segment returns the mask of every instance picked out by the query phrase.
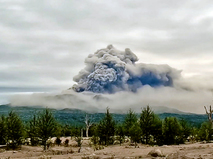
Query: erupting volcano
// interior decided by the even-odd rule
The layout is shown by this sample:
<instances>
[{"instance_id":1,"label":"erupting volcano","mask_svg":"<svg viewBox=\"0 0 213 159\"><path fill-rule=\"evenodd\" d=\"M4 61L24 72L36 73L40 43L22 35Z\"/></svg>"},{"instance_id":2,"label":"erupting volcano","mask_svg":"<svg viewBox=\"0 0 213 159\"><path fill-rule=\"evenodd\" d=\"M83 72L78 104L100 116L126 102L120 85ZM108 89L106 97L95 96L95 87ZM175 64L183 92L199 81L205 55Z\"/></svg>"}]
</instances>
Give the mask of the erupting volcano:
<instances>
[{"instance_id":1,"label":"erupting volcano","mask_svg":"<svg viewBox=\"0 0 213 159\"><path fill-rule=\"evenodd\" d=\"M78 84L74 84L72 88L74 91L79 92L87 91L97 93L115 93L119 91L126 91L137 92L137 90L145 85L148 85L152 87L166 86L173 87L173 81L181 76L180 71L173 68L167 65L159 65L151 64L137 63L138 58L130 49L126 48L125 51L120 51L115 48L110 44L107 48L101 49L97 51L93 54L90 54L85 60L86 67L82 70L72 79Z\"/></svg>"}]
</instances>

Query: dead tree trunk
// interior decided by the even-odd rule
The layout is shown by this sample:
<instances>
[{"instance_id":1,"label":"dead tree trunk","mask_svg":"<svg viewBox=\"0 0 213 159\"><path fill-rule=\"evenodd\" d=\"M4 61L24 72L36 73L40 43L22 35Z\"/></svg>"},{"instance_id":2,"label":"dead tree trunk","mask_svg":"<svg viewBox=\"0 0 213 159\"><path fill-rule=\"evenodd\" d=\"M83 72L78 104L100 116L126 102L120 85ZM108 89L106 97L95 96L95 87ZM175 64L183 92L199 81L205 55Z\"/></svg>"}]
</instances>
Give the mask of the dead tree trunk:
<instances>
[{"instance_id":1,"label":"dead tree trunk","mask_svg":"<svg viewBox=\"0 0 213 159\"><path fill-rule=\"evenodd\" d=\"M86 130L86 137L90 136L88 135L89 129L92 125L93 124L89 118L87 114L85 118Z\"/></svg>"},{"instance_id":2,"label":"dead tree trunk","mask_svg":"<svg viewBox=\"0 0 213 159\"><path fill-rule=\"evenodd\" d=\"M213 128L213 124L212 115L213 111L211 107L211 106L210 104L209 113L207 110L206 106L204 106L207 116L208 114L208 119L211 125L212 130Z\"/></svg>"}]
</instances>

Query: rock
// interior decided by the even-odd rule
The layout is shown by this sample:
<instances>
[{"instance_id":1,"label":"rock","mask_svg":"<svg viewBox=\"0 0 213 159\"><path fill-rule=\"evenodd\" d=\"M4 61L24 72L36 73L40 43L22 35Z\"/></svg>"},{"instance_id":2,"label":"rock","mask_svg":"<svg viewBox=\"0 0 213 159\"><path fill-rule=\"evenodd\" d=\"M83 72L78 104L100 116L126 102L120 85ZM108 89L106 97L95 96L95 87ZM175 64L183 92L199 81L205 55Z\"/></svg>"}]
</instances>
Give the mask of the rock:
<instances>
[{"instance_id":1,"label":"rock","mask_svg":"<svg viewBox=\"0 0 213 159\"><path fill-rule=\"evenodd\" d=\"M82 142L82 146L89 146L90 144L90 140L88 140L84 139Z\"/></svg>"},{"instance_id":2,"label":"rock","mask_svg":"<svg viewBox=\"0 0 213 159\"><path fill-rule=\"evenodd\" d=\"M165 148L167 148L171 146L165 145L161 146Z\"/></svg>"},{"instance_id":3,"label":"rock","mask_svg":"<svg viewBox=\"0 0 213 159\"><path fill-rule=\"evenodd\" d=\"M161 151L162 150L156 149L151 151L147 154L153 157L162 157L163 155Z\"/></svg>"},{"instance_id":4,"label":"rock","mask_svg":"<svg viewBox=\"0 0 213 159\"><path fill-rule=\"evenodd\" d=\"M114 145L120 144L120 141L119 140L115 140L113 144Z\"/></svg>"},{"instance_id":5,"label":"rock","mask_svg":"<svg viewBox=\"0 0 213 159\"><path fill-rule=\"evenodd\" d=\"M194 157L190 157L184 154L178 152L176 153L172 153L166 156L166 159L196 159ZM196 158L199 159L200 159L200 158ZM201 158L201 159L202 159L203 158Z\"/></svg>"},{"instance_id":6,"label":"rock","mask_svg":"<svg viewBox=\"0 0 213 159\"><path fill-rule=\"evenodd\" d=\"M200 143L202 144L206 144L207 142L205 140Z\"/></svg>"},{"instance_id":7,"label":"rock","mask_svg":"<svg viewBox=\"0 0 213 159\"><path fill-rule=\"evenodd\" d=\"M43 155L44 156L41 156L37 159L52 159L52 157L51 156L47 156Z\"/></svg>"},{"instance_id":8,"label":"rock","mask_svg":"<svg viewBox=\"0 0 213 159\"><path fill-rule=\"evenodd\" d=\"M129 139L126 135L124 141L126 143L131 141L130 138Z\"/></svg>"},{"instance_id":9,"label":"rock","mask_svg":"<svg viewBox=\"0 0 213 159\"><path fill-rule=\"evenodd\" d=\"M79 153L82 153L86 155L90 154L93 150L90 148L86 148L82 147L79 149Z\"/></svg>"}]
</instances>

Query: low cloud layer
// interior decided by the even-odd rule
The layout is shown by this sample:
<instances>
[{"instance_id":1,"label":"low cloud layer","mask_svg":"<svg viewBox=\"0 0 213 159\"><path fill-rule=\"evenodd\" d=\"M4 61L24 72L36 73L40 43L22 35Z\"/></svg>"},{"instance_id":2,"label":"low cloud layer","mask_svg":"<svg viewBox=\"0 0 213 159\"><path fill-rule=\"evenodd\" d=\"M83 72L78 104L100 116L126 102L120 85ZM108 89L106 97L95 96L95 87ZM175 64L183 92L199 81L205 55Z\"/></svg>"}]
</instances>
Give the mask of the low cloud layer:
<instances>
[{"instance_id":1,"label":"low cloud layer","mask_svg":"<svg viewBox=\"0 0 213 159\"><path fill-rule=\"evenodd\" d=\"M68 108L75 108L85 110L91 112L105 112L106 107L110 108L111 112L126 113L129 108L132 108L135 112L140 112L142 107L149 105L152 107L165 106L169 108L173 108L177 109L181 111L193 113L205 113L203 107L204 105L209 106L212 102L212 92L204 90L198 91L190 91L181 89L177 89L170 87L162 87L154 88L149 86L145 86L140 88L137 93L129 92L118 92L114 94L106 94L82 93L78 93L71 90L64 91L59 94L52 94L40 93L28 95L16 95L11 98L11 106L42 106L46 107L59 109Z\"/></svg>"}]
</instances>

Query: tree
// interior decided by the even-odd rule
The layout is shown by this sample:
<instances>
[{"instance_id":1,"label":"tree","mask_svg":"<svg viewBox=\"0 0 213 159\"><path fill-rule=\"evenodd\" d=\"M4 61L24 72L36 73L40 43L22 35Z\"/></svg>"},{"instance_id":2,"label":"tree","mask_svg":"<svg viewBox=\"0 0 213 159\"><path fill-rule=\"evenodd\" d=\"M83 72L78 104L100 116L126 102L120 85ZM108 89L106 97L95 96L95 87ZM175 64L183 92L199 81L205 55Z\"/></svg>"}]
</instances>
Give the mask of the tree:
<instances>
[{"instance_id":1,"label":"tree","mask_svg":"<svg viewBox=\"0 0 213 159\"><path fill-rule=\"evenodd\" d=\"M89 132L89 128L92 126L93 122L91 121L91 117L90 119L86 113L85 121L86 127L86 137L89 137L88 132Z\"/></svg>"},{"instance_id":2,"label":"tree","mask_svg":"<svg viewBox=\"0 0 213 159\"><path fill-rule=\"evenodd\" d=\"M209 123L211 124L211 128L213 129L213 124L212 115L213 111L210 104L209 113L207 110L206 106L204 106L206 113L208 116Z\"/></svg>"},{"instance_id":3,"label":"tree","mask_svg":"<svg viewBox=\"0 0 213 159\"><path fill-rule=\"evenodd\" d=\"M99 142L99 134L98 125L94 124L93 125L90 130L92 129L92 133L93 135L91 139L92 143L96 146Z\"/></svg>"},{"instance_id":4,"label":"tree","mask_svg":"<svg viewBox=\"0 0 213 159\"><path fill-rule=\"evenodd\" d=\"M118 134L118 139L120 143L120 146L125 136L124 129L124 127L123 126L119 124L119 126L118 124L116 128L116 132L115 132L117 136Z\"/></svg>"},{"instance_id":5,"label":"tree","mask_svg":"<svg viewBox=\"0 0 213 159\"><path fill-rule=\"evenodd\" d=\"M155 119L155 115L154 113L149 106L149 105L145 108L143 108L143 109L140 116L140 125L142 132L142 134L145 139L145 143L148 144L150 139L150 135L152 135L154 124Z\"/></svg>"},{"instance_id":6,"label":"tree","mask_svg":"<svg viewBox=\"0 0 213 159\"><path fill-rule=\"evenodd\" d=\"M151 127L151 132L150 130L152 137L153 135L153 139L152 143L153 142L152 144L162 145L163 144L163 140L162 127L162 121L158 116L154 114L153 119L153 121Z\"/></svg>"},{"instance_id":7,"label":"tree","mask_svg":"<svg viewBox=\"0 0 213 159\"><path fill-rule=\"evenodd\" d=\"M130 129L137 121L137 117L135 113L130 109L129 108L129 112L128 110L126 117L125 115L124 126L125 135L130 136Z\"/></svg>"},{"instance_id":8,"label":"tree","mask_svg":"<svg viewBox=\"0 0 213 159\"><path fill-rule=\"evenodd\" d=\"M29 136L31 140L31 144L32 146L36 146L38 143L38 129L39 125L38 124L38 118L35 113L32 118L29 122L28 129L28 136Z\"/></svg>"},{"instance_id":9,"label":"tree","mask_svg":"<svg viewBox=\"0 0 213 159\"><path fill-rule=\"evenodd\" d=\"M65 126L62 126L62 133L61 131L62 135L63 136L70 136L71 134L71 130L70 126L66 124Z\"/></svg>"},{"instance_id":10,"label":"tree","mask_svg":"<svg viewBox=\"0 0 213 159\"><path fill-rule=\"evenodd\" d=\"M0 145L2 145L6 143L6 135L7 137L6 128L6 118L2 115L0 118Z\"/></svg>"},{"instance_id":11,"label":"tree","mask_svg":"<svg viewBox=\"0 0 213 159\"><path fill-rule=\"evenodd\" d=\"M115 121L114 121L112 116L109 112L109 108L107 108L107 111L104 117L100 122L98 125L98 135L100 138L100 142L101 142L105 141L105 145L110 145L108 144L113 142L112 141L110 137L114 136L115 130Z\"/></svg>"},{"instance_id":12,"label":"tree","mask_svg":"<svg viewBox=\"0 0 213 159\"><path fill-rule=\"evenodd\" d=\"M178 144L180 143L181 133L181 127L177 119L178 118L172 117L167 117L164 119L163 126L163 130L164 140L164 144L170 145L173 144Z\"/></svg>"},{"instance_id":13,"label":"tree","mask_svg":"<svg viewBox=\"0 0 213 159\"><path fill-rule=\"evenodd\" d=\"M71 137L80 137L81 135L81 127L71 127L71 135L70 133Z\"/></svg>"},{"instance_id":14,"label":"tree","mask_svg":"<svg viewBox=\"0 0 213 159\"><path fill-rule=\"evenodd\" d=\"M38 128L38 135L42 140L42 144L44 145L44 149L45 151L47 146L46 142L50 136L51 137L54 136L55 131L56 133L57 128L57 124L54 117L53 116L52 112L48 109L46 107L46 109L39 113L37 120Z\"/></svg>"},{"instance_id":15,"label":"tree","mask_svg":"<svg viewBox=\"0 0 213 159\"><path fill-rule=\"evenodd\" d=\"M192 128L191 127L185 119L180 119L179 121L181 128L181 139L180 137L181 141L179 142L184 143L189 136L190 136Z\"/></svg>"},{"instance_id":16,"label":"tree","mask_svg":"<svg viewBox=\"0 0 213 159\"><path fill-rule=\"evenodd\" d=\"M190 132L190 141L194 143L194 142L198 141L199 137L198 135L199 129L195 127L191 127Z\"/></svg>"},{"instance_id":17,"label":"tree","mask_svg":"<svg viewBox=\"0 0 213 159\"><path fill-rule=\"evenodd\" d=\"M204 106L206 113L208 117L209 122L208 120L208 122L204 122L201 126L200 131L199 129L199 133L198 135L201 140L205 140L207 141L211 140L211 137L213 133L213 124L212 115L213 111L211 107L211 106L210 104L209 110L208 112L206 106Z\"/></svg>"},{"instance_id":18,"label":"tree","mask_svg":"<svg viewBox=\"0 0 213 159\"><path fill-rule=\"evenodd\" d=\"M15 112L11 111L10 111L6 119L6 123L7 137L7 141L9 144L9 139L11 141L9 145L9 147L13 148L13 149L17 148L17 146L21 145L21 138L23 134L23 128L24 128L21 120L17 114Z\"/></svg>"},{"instance_id":19,"label":"tree","mask_svg":"<svg viewBox=\"0 0 213 159\"><path fill-rule=\"evenodd\" d=\"M212 137L211 138L212 134L212 130L211 127L212 129L212 124L209 122L206 122L202 123L201 127L198 133L198 135L201 141L202 140L210 141Z\"/></svg>"},{"instance_id":20,"label":"tree","mask_svg":"<svg viewBox=\"0 0 213 159\"><path fill-rule=\"evenodd\" d=\"M135 149L137 144L140 140L141 138L141 131L140 127L138 123L136 123L130 128L130 132L129 130L131 139L135 144Z\"/></svg>"}]
</instances>

